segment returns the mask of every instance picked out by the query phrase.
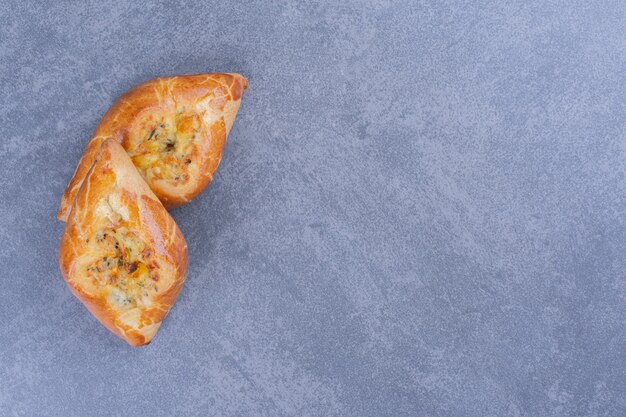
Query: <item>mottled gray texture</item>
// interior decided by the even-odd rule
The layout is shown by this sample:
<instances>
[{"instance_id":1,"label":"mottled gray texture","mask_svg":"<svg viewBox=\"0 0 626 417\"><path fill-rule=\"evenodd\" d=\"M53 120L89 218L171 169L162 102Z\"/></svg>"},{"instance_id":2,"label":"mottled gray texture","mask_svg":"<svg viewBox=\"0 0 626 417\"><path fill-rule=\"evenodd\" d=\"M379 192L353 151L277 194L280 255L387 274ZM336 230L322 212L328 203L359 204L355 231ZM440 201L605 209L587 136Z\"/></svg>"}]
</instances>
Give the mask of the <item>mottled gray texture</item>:
<instances>
[{"instance_id":1,"label":"mottled gray texture","mask_svg":"<svg viewBox=\"0 0 626 417\"><path fill-rule=\"evenodd\" d=\"M170 416L247 415L286 416L626 416L626 2L573 1L408 1L327 2L305 4L285 1L126 4L122 2L3 2L0 6L0 84L1 90L0 187L0 416ZM172 212L189 243L190 262L186 287L151 346L132 349L101 326L69 292L57 269L58 243L64 227L55 217L61 194L93 129L112 102L131 86L154 76L207 71L238 71L251 81L213 186L192 204Z\"/></svg>"}]
</instances>

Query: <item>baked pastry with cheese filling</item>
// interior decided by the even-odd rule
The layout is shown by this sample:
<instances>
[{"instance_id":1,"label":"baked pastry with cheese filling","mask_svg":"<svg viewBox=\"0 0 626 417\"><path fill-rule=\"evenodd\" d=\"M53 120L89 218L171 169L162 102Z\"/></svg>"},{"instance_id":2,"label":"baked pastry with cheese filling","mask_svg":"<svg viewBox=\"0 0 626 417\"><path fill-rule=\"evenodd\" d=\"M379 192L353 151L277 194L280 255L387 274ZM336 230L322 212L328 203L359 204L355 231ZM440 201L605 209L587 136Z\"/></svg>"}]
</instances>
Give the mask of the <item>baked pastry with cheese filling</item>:
<instances>
[{"instance_id":1,"label":"baked pastry with cheese filling","mask_svg":"<svg viewBox=\"0 0 626 417\"><path fill-rule=\"evenodd\" d=\"M227 136L233 124L241 102L242 95L248 84L247 80L239 74L214 73L168 77L152 80L135 87L122 96L106 113L93 135L64 193L57 216L62 222L66 220L73 202L103 142L110 138L120 143L131 157L133 163L154 193L167 208L174 208L190 201L203 191L211 181L221 159Z\"/></svg>"},{"instance_id":2,"label":"baked pastry with cheese filling","mask_svg":"<svg viewBox=\"0 0 626 417\"><path fill-rule=\"evenodd\" d=\"M103 325L133 346L144 345L150 342L182 289L187 267L187 245L180 230L165 208L140 175L123 147L112 138L103 141L77 194L70 212L60 246L60 267L64 278L73 293Z\"/></svg>"}]
</instances>

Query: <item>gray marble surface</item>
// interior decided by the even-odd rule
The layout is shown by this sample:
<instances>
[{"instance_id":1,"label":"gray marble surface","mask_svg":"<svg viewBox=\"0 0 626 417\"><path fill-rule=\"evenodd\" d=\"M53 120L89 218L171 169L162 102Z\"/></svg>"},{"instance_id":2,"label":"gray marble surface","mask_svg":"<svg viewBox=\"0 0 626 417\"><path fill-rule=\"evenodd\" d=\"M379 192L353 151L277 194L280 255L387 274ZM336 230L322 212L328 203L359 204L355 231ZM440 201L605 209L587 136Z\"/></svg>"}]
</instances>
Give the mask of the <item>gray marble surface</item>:
<instances>
[{"instance_id":1,"label":"gray marble surface","mask_svg":"<svg viewBox=\"0 0 626 417\"><path fill-rule=\"evenodd\" d=\"M0 416L626 416L626 3L622 1L327 1L302 3L286 1L228 2L1 2L0 7L0 177ZM190 261L186 286L151 346L133 349L104 329L69 292L57 268L58 244L64 226L54 218L59 200L90 135L109 105L131 86L156 76L209 71L238 71L251 80L214 184L198 199L172 213L189 242Z\"/></svg>"}]
</instances>

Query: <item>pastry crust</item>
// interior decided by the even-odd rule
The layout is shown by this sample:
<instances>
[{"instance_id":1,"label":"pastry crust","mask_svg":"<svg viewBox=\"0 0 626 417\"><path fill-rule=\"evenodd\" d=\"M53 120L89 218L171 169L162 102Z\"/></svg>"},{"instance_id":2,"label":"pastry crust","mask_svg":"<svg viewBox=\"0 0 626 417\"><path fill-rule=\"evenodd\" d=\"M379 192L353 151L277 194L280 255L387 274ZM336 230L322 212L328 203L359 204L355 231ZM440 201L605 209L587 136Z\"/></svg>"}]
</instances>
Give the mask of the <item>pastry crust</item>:
<instances>
[{"instance_id":1,"label":"pastry crust","mask_svg":"<svg viewBox=\"0 0 626 417\"><path fill-rule=\"evenodd\" d=\"M60 268L64 278L73 293L103 325L133 346L145 345L151 341L163 320L175 301L184 284L187 265L187 247L184 237L175 222L139 174L122 146L112 139L106 139L94 157L95 162L89 170L72 207L60 245Z\"/></svg>"},{"instance_id":2,"label":"pastry crust","mask_svg":"<svg viewBox=\"0 0 626 417\"><path fill-rule=\"evenodd\" d=\"M241 100L242 95L249 82L240 74L214 73L159 78L144 83L128 91L110 108L95 131L64 193L57 216L61 221L66 221L74 199L102 144L107 139L112 138L124 147L142 176L166 208L174 208L190 201L203 191L211 181L221 159L227 136L234 122Z\"/></svg>"}]
</instances>

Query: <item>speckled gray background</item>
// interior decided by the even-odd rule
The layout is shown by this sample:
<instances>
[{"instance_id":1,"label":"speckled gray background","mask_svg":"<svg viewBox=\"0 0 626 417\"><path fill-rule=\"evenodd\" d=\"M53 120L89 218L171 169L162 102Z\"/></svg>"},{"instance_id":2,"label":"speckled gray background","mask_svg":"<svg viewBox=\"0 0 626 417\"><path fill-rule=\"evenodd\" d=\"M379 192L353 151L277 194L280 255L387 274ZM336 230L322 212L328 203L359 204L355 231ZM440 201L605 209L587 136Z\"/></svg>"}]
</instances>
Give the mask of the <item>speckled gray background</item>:
<instances>
[{"instance_id":1,"label":"speckled gray background","mask_svg":"<svg viewBox=\"0 0 626 417\"><path fill-rule=\"evenodd\" d=\"M391 1L302 3L266 0L255 2L73 2L3 2L0 6L0 279L0 416L22 416L625 416L626 404L626 2L573 1ZM189 243L190 262L186 286L155 340L147 348L131 348L104 329L69 292L57 269L58 242L64 227L55 217L60 196L92 131L112 102L131 86L156 76L207 71L238 71L251 80L214 185L190 205L172 212Z\"/></svg>"}]
</instances>

